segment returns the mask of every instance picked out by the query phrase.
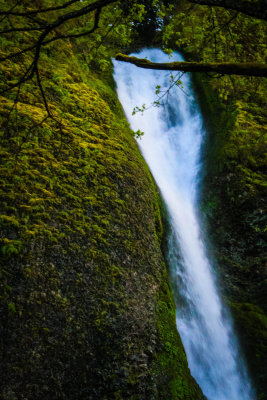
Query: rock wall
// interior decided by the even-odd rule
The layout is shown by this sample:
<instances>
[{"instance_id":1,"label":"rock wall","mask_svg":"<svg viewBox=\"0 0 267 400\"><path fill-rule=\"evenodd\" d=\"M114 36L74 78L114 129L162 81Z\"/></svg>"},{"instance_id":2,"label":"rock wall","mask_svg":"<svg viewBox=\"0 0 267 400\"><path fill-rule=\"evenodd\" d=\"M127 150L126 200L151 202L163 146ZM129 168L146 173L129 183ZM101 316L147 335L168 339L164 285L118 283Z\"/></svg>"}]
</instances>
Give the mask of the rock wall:
<instances>
[{"instance_id":1,"label":"rock wall","mask_svg":"<svg viewBox=\"0 0 267 400\"><path fill-rule=\"evenodd\" d=\"M258 80L251 78L237 78L236 83L236 92L229 95L228 100L224 101L218 97L219 80L215 82L206 76L200 75L195 79L195 84L208 132L208 137L204 151L204 164L206 168L203 184L202 208L206 218L206 227L210 241L210 250L217 263L217 269L221 291L229 306L254 385L259 399L264 399L267 392L266 384L267 380L265 368L266 362L266 330L267 326L266 307L266 256L267 252L266 239L266 195L267 189L266 164L266 109L264 105L265 101L266 79ZM242 88L246 84L249 92L243 92ZM255 93L251 94L254 87Z\"/></svg>"},{"instance_id":2,"label":"rock wall","mask_svg":"<svg viewBox=\"0 0 267 400\"><path fill-rule=\"evenodd\" d=\"M40 70L52 118L46 118L46 110L34 82L27 83L22 89L20 100L14 104L14 96L2 97L0 114L3 122L1 133L1 212L0 223L1 257L1 326L0 337L1 359L1 396L3 400L102 399L203 399L203 395L191 376L184 351L175 324L175 309L161 250L162 227L159 196L116 97L111 76L111 69L100 74L83 63L77 50L70 42L62 42L42 56ZM11 79L13 69L23 68L20 63L9 62L1 66L3 77Z\"/></svg>"}]
</instances>

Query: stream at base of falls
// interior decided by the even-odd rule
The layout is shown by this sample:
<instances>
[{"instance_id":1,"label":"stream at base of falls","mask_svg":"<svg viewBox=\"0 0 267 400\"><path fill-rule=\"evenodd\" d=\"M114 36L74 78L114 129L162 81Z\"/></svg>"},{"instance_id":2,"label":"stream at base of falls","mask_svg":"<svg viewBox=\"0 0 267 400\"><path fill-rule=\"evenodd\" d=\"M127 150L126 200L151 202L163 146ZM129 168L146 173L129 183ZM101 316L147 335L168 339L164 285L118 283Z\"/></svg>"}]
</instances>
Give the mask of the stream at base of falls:
<instances>
[{"instance_id":1,"label":"stream at base of falls","mask_svg":"<svg viewBox=\"0 0 267 400\"><path fill-rule=\"evenodd\" d=\"M141 69L127 63L114 61L114 76L117 86L118 96L133 130L145 132L138 143L142 153L159 188L169 214L170 233L168 239L168 261L177 311L176 315L177 327L182 339L186 352L190 370L208 400L253 400L254 396L244 363L240 354L237 342L229 316L219 297L211 261L208 259L205 247L205 239L200 227L198 203L198 184L201 173L201 148L205 133L203 129L202 117L192 91L189 75L182 75L182 87L175 86L161 99L165 104L159 107L150 106L157 98L155 91L157 85L158 97L165 93L170 84L171 74L167 71ZM159 49L145 49L141 52L133 55L156 62L181 61L182 57L176 52L171 59ZM135 107L142 108L143 104L147 105L145 111L132 114Z\"/></svg>"}]
</instances>

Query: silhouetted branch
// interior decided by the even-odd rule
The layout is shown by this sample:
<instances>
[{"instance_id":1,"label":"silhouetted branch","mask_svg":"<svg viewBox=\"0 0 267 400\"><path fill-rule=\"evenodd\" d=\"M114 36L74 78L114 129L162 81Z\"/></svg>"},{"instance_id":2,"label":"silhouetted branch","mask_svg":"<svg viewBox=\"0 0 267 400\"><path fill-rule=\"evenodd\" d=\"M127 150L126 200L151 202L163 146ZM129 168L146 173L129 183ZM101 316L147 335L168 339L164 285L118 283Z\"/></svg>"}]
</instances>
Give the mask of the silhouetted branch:
<instances>
[{"instance_id":1,"label":"silhouetted branch","mask_svg":"<svg viewBox=\"0 0 267 400\"><path fill-rule=\"evenodd\" d=\"M19 56L34 50L33 60L21 77L16 82L6 86L1 92L1 95L17 87L20 89L21 85L30 80L36 75L37 82L44 104L46 110L49 117L53 118L53 117L50 111L40 77L38 63L42 47L57 40L71 38L78 38L93 33L98 28L102 7L106 6L112 3L116 2L116 0L98 0L93 3L75 10L59 16L54 22L44 25L40 25L36 27L26 27L17 28L12 26L12 21L9 20L10 28L2 31L1 34L8 33L34 31L42 31L36 41L35 44L19 51L0 58L0 61L5 61ZM53 32L64 23L68 21L88 14L94 12L95 12L93 25L91 29L71 34L61 35L57 35L49 39L47 38L49 34ZM17 13L13 11L15 6L8 11L0 13L0 15L4 15L8 18L10 15L15 16L31 16L36 15L40 12L45 12L57 10L65 8L79 0L72 0L59 7L53 7L41 10L30 11L23 13Z\"/></svg>"},{"instance_id":2,"label":"silhouetted branch","mask_svg":"<svg viewBox=\"0 0 267 400\"><path fill-rule=\"evenodd\" d=\"M43 99L44 103L48 116L52 117L51 113L50 112L49 108L45 94L44 89L43 89L40 77L38 66L36 64L36 69L35 71L37 79L37 82Z\"/></svg>"},{"instance_id":3,"label":"silhouetted branch","mask_svg":"<svg viewBox=\"0 0 267 400\"><path fill-rule=\"evenodd\" d=\"M4 13L0 12L0 15L3 15L3 17L0 21L0 23L5 20L12 11L13 10L16 8L19 3L19 0L18 0L16 4L13 6L12 6L10 10L5 13L7 14L2 14Z\"/></svg>"},{"instance_id":4,"label":"silhouetted branch","mask_svg":"<svg viewBox=\"0 0 267 400\"><path fill-rule=\"evenodd\" d=\"M78 33L64 35L60 35L53 38L44 42L43 44L45 45L52 42L60 39L77 38L88 35L94 32L98 27L100 16L100 15L102 8L100 8L96 10L95 18L93 27L90 30Z\"/></svg>"},{"instance_id":5,"label":"silhouetted branch","mask_svg":"<svg viewBox=\"0 0 267 400\"><path fill-rule=\"evenodd\" d=\"M1 95L15 88L20 86L24 83L32 78L34 74L34 65L32 62L31 64L27 69L26 71L19 80L15 83L11 85L8 85L7 88L6 88L0 92L0 96Z\"/></svg>"},{"instance_id":6,"label":"silhouetted branch","mask_svg":"<svg viewBox=\"0 0 267 400\"><path fill-rule=\"evenodd\" d=\"M36 44L33 45L28 47L17 52L13 53L10 54L4 57L0 57L0 62L8 60L21 55L32 50L36 47Z\"/></svg>"},{"instance_id":7,"label":"silhouetted branch","mask_svg":"<svg viewBox=\"0 0 267 400\"><path fill-rule=\"evenodd\" d=\"M255 1L247 0L240 0L236 1L230 0L188 0L189 2L202 5L223 7L224 8L234 10L259 19L267 20L267 4L266 0L253 0Z\"/></svg>"},{"instance_id":8,"label":"silhouetted branch","mask_svg":"<svg viewBox=\"0 0 267 400\"><path fill-rule=\"evenodd\" d=\"M54 11L66 8L76 2L81 1L79 0L72 0L60 6L55 7L51 7L44 9L35 10L24 12L15 12L11 11L16 7L17 7L18 3L14 6L8 11L4 11L0 12L0 16L3 15L8 16L6 15L19 16L26 17L30 15L35 15L40 13L44 13L52 11Z\"/></svg>"},{"instance_id":9,"label":"silhouetted branch","mask_svg":"<svg viewBox=\"0 0 267 400\"><path fill-rule=\"evenodd\" d=\"M0 34L3 34L17 32L24 32L35 31L39 31L45 29L45 27L37 26L39 27L30 27L16 28L12 27L14 28L5 29L7 30L0 31Z\"/></svg>"}]
</instances>

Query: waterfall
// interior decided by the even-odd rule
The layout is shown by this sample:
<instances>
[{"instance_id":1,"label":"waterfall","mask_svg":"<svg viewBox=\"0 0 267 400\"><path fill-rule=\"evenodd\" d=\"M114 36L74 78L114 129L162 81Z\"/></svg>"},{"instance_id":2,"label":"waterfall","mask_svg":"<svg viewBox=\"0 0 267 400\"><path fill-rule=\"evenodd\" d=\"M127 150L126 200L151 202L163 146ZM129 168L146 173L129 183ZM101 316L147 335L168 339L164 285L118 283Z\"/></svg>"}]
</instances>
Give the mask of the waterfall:
<instances>
[{"instance_id":1,"label":"waterfall","mask_svg":"<svg viewBox=\"0 0 267 400\"><path fill-rule=\"evenodd\" d=\"M252 400L253 396L250 385L229 317L219 297L211 264L206 253L204 238L200 228L198 204L198 182L201 171L200 154L202 141L205 133L202 127L202 118L191 89L189 76L183 76L182 88L175 86L161 99L166 103L159 107L150 106L156 98L155 87L159 85L160 95L170 86L170 73L166 71L147 70L138 68L129 64L114 61L114 76L117 86L118 95L132 129L144 131L144 135L138 141L141 151L156 181L168 210L171 229L168 240L168 260L177 311L177 327L186 351L190 370L208 400ZM156 62L169 62L168 56L158 49L145 49L136 56ZM134 107L141 107L146 104L146 111L132 114ZM176 53L171 61L182 60L181 56Z\"/></svg>"}]
</instances>

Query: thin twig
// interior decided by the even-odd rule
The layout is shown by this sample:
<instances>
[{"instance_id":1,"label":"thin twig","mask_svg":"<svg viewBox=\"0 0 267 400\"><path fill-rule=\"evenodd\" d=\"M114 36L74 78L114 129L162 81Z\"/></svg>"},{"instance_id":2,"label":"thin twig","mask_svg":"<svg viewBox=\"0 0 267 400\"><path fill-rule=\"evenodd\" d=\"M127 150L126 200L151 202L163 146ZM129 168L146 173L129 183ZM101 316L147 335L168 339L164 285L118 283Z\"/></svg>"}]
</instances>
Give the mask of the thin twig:
<instances>
[{"instance_id":1,"label":"thin twig","mask_svg":"<svg viewBox=\"0 0 267 400\"><path fill-rule=\"evenodd\" d=\"M11 10L11 11L4 11L0 12L0 15L5 15L20 16L24 17L30 15L35 15L40 13L44 13L52 11L54 11L66 8L72 4L81 0L72 0L60 6L37 10L31 11L29 11L25 13L16 12L12 12L12 11L17 5L12 8Z\"/></svg>"},{"instance_id":2,"label":"thin twig","mask_svg":"<svg viewBox=\"0 0 267 400\"><path fill-rule=\"evenodd\" d=\"M9 14L10 16L10 14L14 8L16 8L20 1L18 0L16 4L13 6L11 8L7 13L8 14L3 15L5 16L0 20L0 23L4 21L8 16ZM0 14L1 16L1 12Z\"/></svg>"},{"instance_id":3,"label":"thin twig","mask_svg":"<svg viewBox=\"0 0 267 400\"><path fill-rule=\"evenodd\" d=\"M16 32L24 32L35 31L39 31L45 29L45 27L38 26L40 27L33 27L29 28L31 27L26 28L28 27L22 28L12 28L1 31L0 30L0 34L4 34Z\"/></svg>"},{"instance_id":4,"label":"thin twig","mask_svg":"<svg viewBox=\"0 0 267 400\"><path fill-rule=\"evenodd\" d=\"M45 94L44 89L43 89L40 77L38 65L36 65L35 71L37 79L37 82L43 99L44 103L48 116L52 117L51 113L50 112L49 108Z\"/></svg>"}]
</instances>

